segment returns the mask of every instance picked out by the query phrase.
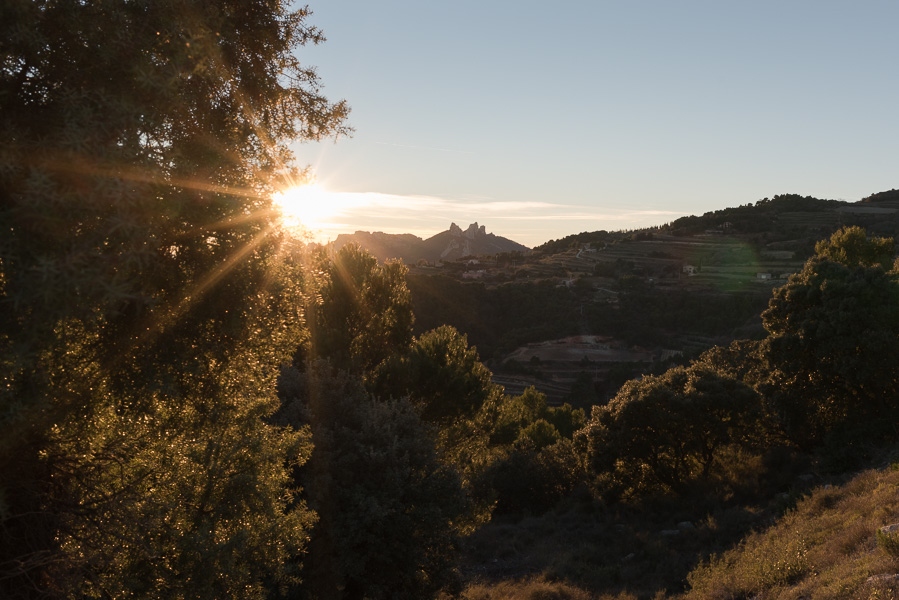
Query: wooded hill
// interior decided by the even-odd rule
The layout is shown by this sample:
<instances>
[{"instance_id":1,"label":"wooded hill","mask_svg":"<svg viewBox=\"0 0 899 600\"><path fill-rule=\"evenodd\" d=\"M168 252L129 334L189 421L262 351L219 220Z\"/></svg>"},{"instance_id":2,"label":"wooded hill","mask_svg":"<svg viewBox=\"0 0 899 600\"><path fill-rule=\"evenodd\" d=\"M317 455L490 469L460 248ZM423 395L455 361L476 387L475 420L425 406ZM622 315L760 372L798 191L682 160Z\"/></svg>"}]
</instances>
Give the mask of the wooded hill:
<instances>
[{"instance_id":1,"label":"wooded hill","mask_svg":"<svg viewBox=\"0 0 899 600\"><path fill-rule=\"evenodd\" d=\"M350 490L314 504L329 524L342 511L355 511L360 498L374 498L388 509L409 493L417 509L432 501L432 521L417 510L408 515L423 531L408 541L391 540L438 567L447 565L418 545L427 530L438 542L452 539L454 533L438 526L447 519L472 519L473 527L462 539L459 569L466 586L453 596L464 598L652 598L673 597L718 598L762 593L774 598L811 590L822 599L895 592L890 576L899 566L886 541L878 545L876 529L899 520L895 502L852 525L843 543L821 538L822 530L842 536L841 514L856 519L865 509L851 499L855 489L875 490L892 476L873 475L849 483L846 491L814 488L852 480L852 470L890 460L896 440L897 374L891 357L899 348L899 296L893 239L869 236L860 228L843 228L818 244L799 272L770 295L759 338L712 348L686 364L626 382L610 401L595 402L588 414L569 405L549 406L544 395L532 388L511 396L494 383L463 336L445 325L411 340L385 335L405 330L410 299L401 284L399 263L381 264L350 246L320 264L326 284L312 308L310 339L300 358L286 373L285 409L296 415L286 422L309 425L327 447L327 456L299 473L303 487L348 486ZM375 478L364 477L366 449L351 435L337 444L344 426L372 441L379 438L366 419L355 420L356 410L372 411L379 398L409 398L419 416L436 428L440 460L414 467L435 474L411 488L381 488ZM339 522L329 526L366 559L376 549L358 546L359 529ZM340 301L351 288L383 291L348 310ZM449 493L447 464L459 474L471 504ZM354 404L341 402L353 373L362 373ZM841 510L818 519L815 511L831 502ZM864 555L845 560L833 549L838 546ZM785 513L808 493L813 499L799 504L801 517ZM783 518L767 539L750 532L769 527ZM370 344L372 338L396 340L396 345ZM388 535L373 521L365 529ZM349 460L347 471L327 467ZM819 588L818 568L829 573ZM799 541L788 536L794 529L803 532ZM374 395L363 403L362 387ZM343 376L321 368L338 366ZM374 569L367 580L381 581ZM408 440L419 440L411 427Z\"/></svg>"},{"instance_id":2,"label":"wooded hill","mask_svg":"<svg viewBox=\"0 0 899 600\"><path fill-rule=\"evenodd\" d=\"M899 205L894 192L883 192L856 204L787 194L748 205L682 218L658 227L634 231L581 233L545 243L529 253L506 253L447 263L441 268L412 268L408 278L417 317L416 331L424 331L447 322L466 334L505 386L518 392L533 384L556 402L588 403L612 396L623 382L640 374L656 372L717 344L763 335L760 316L773 290L798 271L813 252L815 243L843 226L865 226L889 236L899 235Z\"/></svg>"}]
</instances>

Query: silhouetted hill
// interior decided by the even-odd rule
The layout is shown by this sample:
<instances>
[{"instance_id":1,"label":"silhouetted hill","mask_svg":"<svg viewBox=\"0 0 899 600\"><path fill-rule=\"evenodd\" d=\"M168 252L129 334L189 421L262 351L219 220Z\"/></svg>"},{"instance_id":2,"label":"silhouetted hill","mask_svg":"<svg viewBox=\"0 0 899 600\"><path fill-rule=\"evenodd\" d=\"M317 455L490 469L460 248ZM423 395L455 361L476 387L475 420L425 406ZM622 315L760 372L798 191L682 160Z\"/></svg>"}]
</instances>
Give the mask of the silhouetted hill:
<instances>
[{"instance_id":1,"label":"silhouetted hill","mask_svg":"<svg viewBox=\"0 0 899 600\"><path fill-rule=\"evenodd\" d=\"M355 242L372 254L382 262L389 258L396 258L401 259L407 264L413 264L420 258L421 248L424 241L420 237L410 234L390 234L378 232L357 231L353 234L339 234L334 243L334 249L338 250L348 243Z\"/></svg>"},{"instance_id":2,"label":"silhouetted hill","mask_svg":"<svg viewBox=\"0 0 899 600\"><path fill-rule=\"evenodd\" d=\"M862 199L861 202L866 203L876 203L888 201L891 202L899 202L899 190L893 189L877 193L876 193Z\"/></svg>"},{"instance_id":3,"label":"silhouetted hill","mask_svg":"<svg viewBox=\"0 0 899 600\"><path fill-rule=\"evenodd\" d=\"M410 234L388 234L380 232L368 232L358 231L353 234L340 234L334 242L335 250L351 242L356 242L375 256L381 261L391 258L401 259L408 264L414 264L422 259L432 262L455 260L465 256L492 255L504 252L522 251L529 250L526 246L500 236L486 232L486 227L475 222L463 230L453 222L448 230L437 234L425 240Z\"/></svg>"},{"instance_id":4,"label":"silhouetted hill","mask_svg":"<svg viewBox=\"0 0 899 600\"><path fill-rule=\"evenodd\" d=\"M803 248L806 255L810 255L815 241L826 237L844 225L858 225L877 235L896 236L899 232L899 190L890 190L873 194L855 203L790 194L778 195L749 204L712 211L699 215L684 216L666 224L630 232L616 232L598 231L573 234L557 240L551 240L533 249L538 253L555 254L586 244L592 244L597 247L624 240L639 241L650 239L652 235L665 234L682 238L706 234L742 237L763 251L767 247L772 250L779 249L776 245L790 242L794 248Z\"/></svg>"}]
</instances>

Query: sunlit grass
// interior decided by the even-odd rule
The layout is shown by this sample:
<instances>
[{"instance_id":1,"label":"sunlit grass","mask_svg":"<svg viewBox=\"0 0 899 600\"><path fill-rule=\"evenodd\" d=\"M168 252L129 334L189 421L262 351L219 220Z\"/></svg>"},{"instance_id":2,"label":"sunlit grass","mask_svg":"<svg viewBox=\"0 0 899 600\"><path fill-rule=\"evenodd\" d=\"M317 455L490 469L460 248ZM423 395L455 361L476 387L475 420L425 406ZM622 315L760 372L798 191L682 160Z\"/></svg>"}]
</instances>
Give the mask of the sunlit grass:
<instances>
[{"instance_id":1,"label":"sunlit grass","mask_svg":"<svg viewBox=\"0 0 899 600\"><path fill-rule=\"evenodd\" d=\"M869 579L873 576L897 573L897 558L877 546L876 533L880 527L896 522L899 517L899 496L895 493L899 482L899 473L887 471L866 471L842 486L816 489L767 531L751 534L741 544L698 567L687 579L693 588L685 597L690 600L713 600L745 597L835 600L844 598L895 597L895 581Z\"/></svg>"}]
</instances>

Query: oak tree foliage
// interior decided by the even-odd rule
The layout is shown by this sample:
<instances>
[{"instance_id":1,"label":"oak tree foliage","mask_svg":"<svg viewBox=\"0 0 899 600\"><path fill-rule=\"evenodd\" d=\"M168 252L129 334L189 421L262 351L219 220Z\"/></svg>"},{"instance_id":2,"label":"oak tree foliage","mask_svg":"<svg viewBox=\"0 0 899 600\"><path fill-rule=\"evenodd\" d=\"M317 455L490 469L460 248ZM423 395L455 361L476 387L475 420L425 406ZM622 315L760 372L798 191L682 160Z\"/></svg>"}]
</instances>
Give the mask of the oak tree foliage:
<instances>
[{"instance_id":1,"label":"oak tree foliage","mask_svg":"<svg viewBox=\"0 0 899 600\"><path fill-rule=\"evenodd\" d=\"M893 239L867 238L864 230L855 227L843 229L816 245L816 254L783 286L776 290L762 318L768 335L763 344L763 357L768 368L759 388L768 397L788 436L801 445L815 445L835 429L856 430L856 436L874 434L873 427L882 433L892 433L892 423L897 413L897 395L899 391L899 368L891 359L899 350L899 284L896 273L888 270L893 260Z\"/></svg>"},{"instance_id":2,"label":"oak tree foliage","mask_svg":"<svg viewBox=\"0 0 899 600\"><path fill-rule=\"evenodd\" d=\"M588 467L592 473L602 476L611 493L629 495L663 491L684 492L694 483L709 480L723 451L730 446L753 447L761 421L761 406L758 394L746 384L699 365L686 368L677 366L661 375L629 381L607 405L594 407L591 418L578 436L585 448Z\"/></svg>"}]
</instances>

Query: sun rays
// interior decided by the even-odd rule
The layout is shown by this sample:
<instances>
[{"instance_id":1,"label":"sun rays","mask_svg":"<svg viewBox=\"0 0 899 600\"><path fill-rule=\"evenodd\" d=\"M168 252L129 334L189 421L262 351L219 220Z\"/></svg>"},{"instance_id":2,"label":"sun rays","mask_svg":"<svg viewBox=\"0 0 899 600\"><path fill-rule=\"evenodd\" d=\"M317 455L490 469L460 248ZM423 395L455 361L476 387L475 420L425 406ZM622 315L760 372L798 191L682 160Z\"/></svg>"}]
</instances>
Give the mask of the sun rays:
<instances>
[{"instance_id":1,"label":"sun rays","mask_svg":"<svg viewBox=\"0 0 899 600\"><path fill-rule=\"evenodd\" d=\"M316 183L311 183L304 185L292 187L273 195L273 204L280 214L284 225L293 228L300 227L310 230L318 230L332 218L341 211L340 195L330 193Z\"/></svg>"},{"instance_id":2,"label":"sun rays","mask_svg":"<svg viewBox=\"0 0 899 600\"><path fill-rule=\"evenodd\" d=\"M294 232L300 232L302 236L321 241L331 236L338 229L345 227L344 222L353 211L371 204L367 194L360 194L329 191L316 182L288 188L271 196L273 207L278 211L283 225Z\"/></svg>"}]
</instances>

